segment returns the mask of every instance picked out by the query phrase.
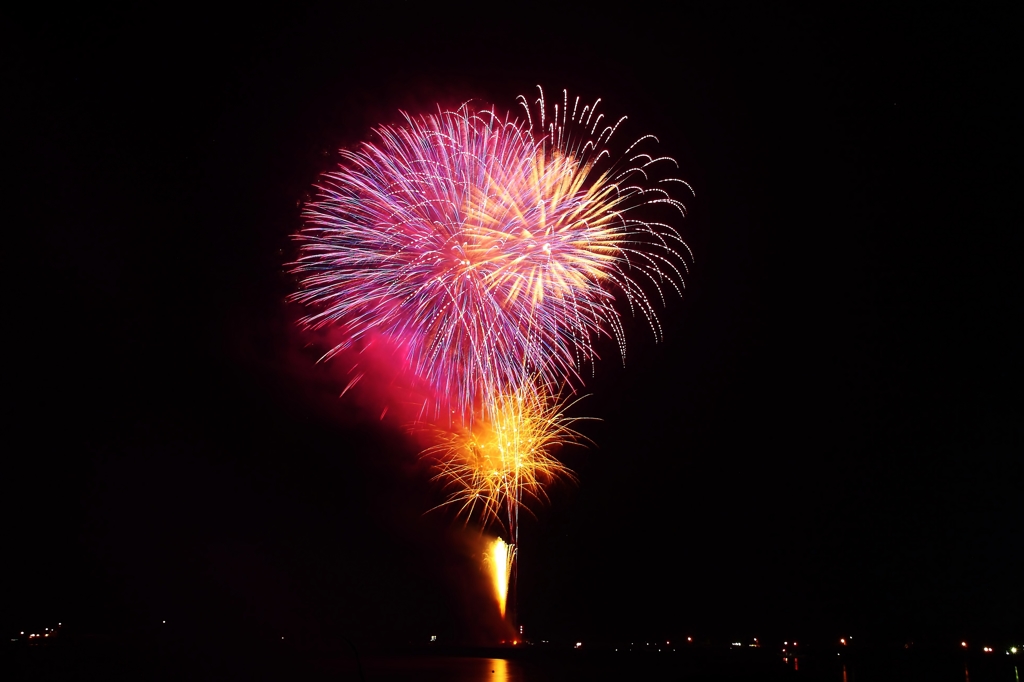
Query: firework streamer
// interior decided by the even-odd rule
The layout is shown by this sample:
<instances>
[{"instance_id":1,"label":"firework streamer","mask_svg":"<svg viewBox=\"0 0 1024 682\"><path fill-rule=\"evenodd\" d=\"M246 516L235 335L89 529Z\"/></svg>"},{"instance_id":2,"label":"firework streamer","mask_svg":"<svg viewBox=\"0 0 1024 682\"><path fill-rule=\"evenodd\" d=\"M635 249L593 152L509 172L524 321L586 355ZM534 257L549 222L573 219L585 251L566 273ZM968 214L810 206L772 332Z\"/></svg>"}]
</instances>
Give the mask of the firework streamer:
<instances>
[{"instance_id":1,"label":"firework streamer","mask_svg":"<svg viewBox=\"0 0 1024 682\"><path fill-rule=\"evenodd\" d=\"M503 539L498 537L489 544L487 553L485 557L485 563L490 565L494 591L499 607L500 613L503 619L506 614L508 592L516 553L515 545L505 543Z\"/></svg>"}]
</instances>

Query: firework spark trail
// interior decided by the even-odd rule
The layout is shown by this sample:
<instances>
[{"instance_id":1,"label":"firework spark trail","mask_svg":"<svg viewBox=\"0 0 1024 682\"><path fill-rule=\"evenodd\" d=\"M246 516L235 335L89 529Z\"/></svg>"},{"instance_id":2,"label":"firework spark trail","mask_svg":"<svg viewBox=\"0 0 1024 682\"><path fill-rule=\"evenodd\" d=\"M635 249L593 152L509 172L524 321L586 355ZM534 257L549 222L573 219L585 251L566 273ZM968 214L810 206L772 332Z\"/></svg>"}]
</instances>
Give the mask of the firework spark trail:
<instances>
[{"instance_id":1,"label":"firework spark trail","mask_svg":"<svg viewBox=\"0 0 1024 682\"><path fill-rule=\"evenodd\" d=\"M495 594L498 603L501 616L505 617L510 579L513 571L513 566L517 549L514 545L505 543L500 537L490 543L485 560L490 566Z\"/></svg>"},{"instance_id":2,"label":"firework spark trail","mask_svg":"<svg viewBox=\"0 0 1024 682\"><path fill-rule=\"evenodd\" d=\"M534 117L524 97L526 122L466 104L457 110L406 119L404 125L376 129L381 143L343 152L344 166L322 177L316 200L305 207L300 256L293 269L301 276L300 289L292 298L316 309L301 321L308 328L336 327L345 339L326 354L328 358L377 331L405 349L410 371L429 385L438 398L429 413L466 424L493 408L489 396L518 391L525 377L539 375L544 384L579 383L579 366L596 358L593 342L600 334L614 337L625 357L625 332L614 302L620 297L647 319L658 339L662 333L645 288L652 288L663 301L666 287L680 291L690 250L669 223L652 221L651 210L664 207L685 215L685 208L668 191L677 179L658 175L673 160L636 151L655 138L645 135L632 145L621 163L611 163L607 146L622 121L607 126L595 103L581 108L577 97L569 117L568 95L548 120L542 91Z\"/></svg>"}]
</instances>

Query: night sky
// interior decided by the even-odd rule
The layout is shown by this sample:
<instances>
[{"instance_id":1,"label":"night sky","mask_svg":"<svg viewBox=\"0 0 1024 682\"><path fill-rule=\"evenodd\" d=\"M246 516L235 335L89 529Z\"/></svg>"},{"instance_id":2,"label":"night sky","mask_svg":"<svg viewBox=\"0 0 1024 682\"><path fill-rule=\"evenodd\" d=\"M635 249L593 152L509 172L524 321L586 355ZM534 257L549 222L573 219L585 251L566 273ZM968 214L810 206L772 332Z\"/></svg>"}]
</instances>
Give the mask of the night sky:
<instances>
[{"instance_id":1,"label":"night sky","mask_svg":"<svg viewBox=\"0 0 1024 682\"><path fill-rule=\"evenodd\" d=\"M642 320L630 319L625 367L609 342L574 414L601 418L580 427L597 446L563 451L580 482L553 488L551 504L522 526L519 616L535 638L626 637L663 633L922 636L1024 635L1019 332L1020 56L1009 16L970 13L964 4L925 3L915 10L678 9L622 3L614 12L505 4L456 11L436 4L392 3L357 12L334 4L304 9L213 14L179 10L14 16L6 28L8 170L6 376L2 625L11 632L65 622L91 632L130 633L166 619L189 630L251 637L473 638L491 605L477 593L476 533L445 511L424 513L443 499L413 440L364 393L339 398L346 368L320 364L293 323L301 311L287 303L301 205L319 174L336 166L338 149L367 139L373 126L473 98L509 109L536 85L604 101L605 113L630 116L630 136L654 132L697 192L680 227L696 257L685 295L661 310L666 341L657 344Z\"/></svg>"}]
</instances>

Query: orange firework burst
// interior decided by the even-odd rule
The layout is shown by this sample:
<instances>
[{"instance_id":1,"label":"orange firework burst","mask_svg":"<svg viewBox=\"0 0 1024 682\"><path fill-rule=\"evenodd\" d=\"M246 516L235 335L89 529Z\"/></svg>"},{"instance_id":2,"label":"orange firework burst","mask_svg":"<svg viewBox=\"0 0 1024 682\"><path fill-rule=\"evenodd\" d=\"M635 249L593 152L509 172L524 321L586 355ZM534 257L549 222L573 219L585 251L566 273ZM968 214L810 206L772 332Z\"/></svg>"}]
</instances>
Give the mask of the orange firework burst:
<instances>
[{"instance_id":1,"label":"orange firework burst","mask_svg":"<svg viewBox=\"0 0 1024 682\"><path fill-rule=\"evenodd\" d=\"M580 443L584 439L571 425L582 418L566 416L565 411L570 406L555 398L534 382L524 382L514 393L497 396L490 401L489 419L475 422L473 427L447 431L431 428L438 443L424 450L423 455L434 460L437 471L434 479L442 482L450 494L443 505L456 505L467 518L478 512L482 520L497 522L508 531L514 542L516 521L525 497L538 501L548 500L544 486L560 479L576 480L571 471L551 453L564 444Z\"/></svg>"}]
</instances>

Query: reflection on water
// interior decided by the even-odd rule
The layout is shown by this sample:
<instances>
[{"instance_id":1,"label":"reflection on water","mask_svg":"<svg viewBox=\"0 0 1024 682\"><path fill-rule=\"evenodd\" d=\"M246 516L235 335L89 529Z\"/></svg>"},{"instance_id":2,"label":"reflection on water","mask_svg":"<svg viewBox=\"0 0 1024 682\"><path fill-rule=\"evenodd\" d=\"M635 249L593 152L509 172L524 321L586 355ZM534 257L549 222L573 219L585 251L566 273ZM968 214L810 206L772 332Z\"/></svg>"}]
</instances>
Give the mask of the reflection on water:
<instances>
[{"instance_id":1,"label":"reflection on water","mask_svg":"<svg viewBox=\"0 0 1024 682\"><path fill-rule=\"evenodd\" d=\"M824 680L828 682L849 682L925 680L932 682L961 679L965 682L1021 682L1018 670L1011 661L992 659L964 661L939 655L920 658L906 658L902 656L866 655L852 661L810 656L801 667L796 658L698 656L674 657L621 655L609 653L588 656L539 654L509 659L484 657L420 656L369 658L364 665L365 675L338 678L339 682L361 680L372 682L565 682L572 679L599 682L606 680L647 680L703 678L707 676L756 682L777 679L787 666L795 681L809 674L808 680Z\"/></svg>"},{"instance_id":2,"label":"reflection on water","mask_svg":"<svg viewBox=\"0 0 1024 682\"><path fill-rule=\"evenodd\" d=\"M520 662L497 658L425 657L411 657L392 659L378 659L367 661L366 668L366 679L381 682L525 682Z\"/></svg>"},{"instance_id":3,"label":"reflection on water","mask_svg":"<svg viewBox=\"0 0 1024 682\"><path fill-rule=\"evenodd\" d=\"M490 664L493 682L512 682L514 679L519 680L519 675L513 676L509 662L504 659L486 659Z\"/></svg>"}]
</instances>

